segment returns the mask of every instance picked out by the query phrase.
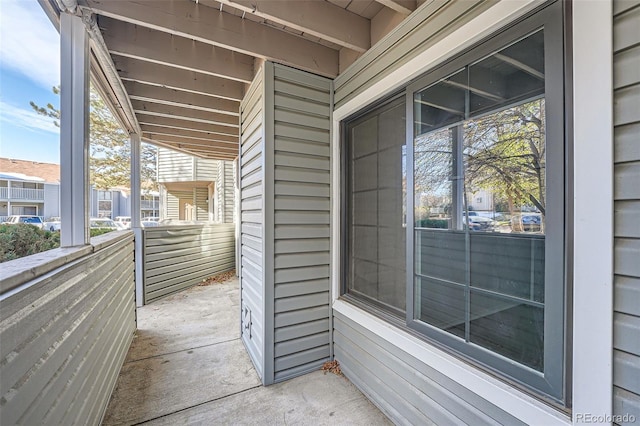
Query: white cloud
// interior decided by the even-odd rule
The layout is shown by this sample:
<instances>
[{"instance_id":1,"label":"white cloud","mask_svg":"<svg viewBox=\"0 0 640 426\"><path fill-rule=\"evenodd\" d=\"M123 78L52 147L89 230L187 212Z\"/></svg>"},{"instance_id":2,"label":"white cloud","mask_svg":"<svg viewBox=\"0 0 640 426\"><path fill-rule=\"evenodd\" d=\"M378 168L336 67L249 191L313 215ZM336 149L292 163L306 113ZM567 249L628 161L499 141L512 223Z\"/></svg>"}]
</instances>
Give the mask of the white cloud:
<instances>
[{"instance_id":1,"label":"white cloud","mask_svg":"<svg viewBox=\"0 0 640 426\"><path fill-rule=\"evenodd\" d=\"M37 114L35 111L22 108L11 105L5 102L0 101L0 122L6 122L22 128L34 131L44 131L56 134L59 134L59 128L53 124L53 119L48 117Z\"/></svg>"},{"instance_id":2,"label":"white cloud","mask_svg":"<svg viewBox=\"0 0 640 426\"><path fill-rule=\"evenodd\" d=\"M59 35L36 1L32 0L0 0L0 63L3 67L10 68L24 75L39 85L48 89L59 84L60 80L59 71Z\"/></svg>"}]
</instances>

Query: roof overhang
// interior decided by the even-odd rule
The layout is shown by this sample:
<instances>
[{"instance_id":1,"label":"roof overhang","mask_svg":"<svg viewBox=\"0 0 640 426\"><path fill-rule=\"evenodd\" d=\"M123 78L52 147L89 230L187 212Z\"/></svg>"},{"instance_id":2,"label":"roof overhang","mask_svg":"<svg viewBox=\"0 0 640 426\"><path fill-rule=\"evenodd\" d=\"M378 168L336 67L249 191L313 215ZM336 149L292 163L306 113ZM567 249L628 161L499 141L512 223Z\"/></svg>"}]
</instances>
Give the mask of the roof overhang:
<instances>
[{"instance_id":1,"label":"roof overhang","mask_svg":"<svg viewBox=\"0 0 640 426\"><path fill-rule=\"evenodd\" d=\"M372 46L372 25L379 27L383 15L388 21L398 22L397 16L409 14L416 6L415 1L397 0L302 0L293 2L266 0L134 0L38 0L55 25L61 12L82 15L90 35L92 83L123 127L131 133L140 134L143 141L204 158L231 160L238 155L239 131L239 104L260 65L268 60L333 78L347 65L346 60L352 61Z\"/></svg>"}]
</instances>

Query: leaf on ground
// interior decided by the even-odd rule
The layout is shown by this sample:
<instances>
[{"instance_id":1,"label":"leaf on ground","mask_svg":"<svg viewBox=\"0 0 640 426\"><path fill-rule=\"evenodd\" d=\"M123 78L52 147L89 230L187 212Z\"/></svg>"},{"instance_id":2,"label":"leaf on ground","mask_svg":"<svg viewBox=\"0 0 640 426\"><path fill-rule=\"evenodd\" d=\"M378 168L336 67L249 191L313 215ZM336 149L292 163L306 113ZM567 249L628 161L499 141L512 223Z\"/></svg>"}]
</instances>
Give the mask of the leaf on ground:
<instances>
[{"instance_id":1,"label":"leaf on ground","mask_svg":"<svg viewBox=\"0 0 640 426\"><path fill-rule=\"evenodd\" d=\"M328 361L324 363L321 369L324 372L325 376L327 372L330 372L334 374L339 376L343 376L343 374L340 368L339 363L336 359L332 361Z\"/></svg>"},{"instance_id":2,"label":"leaf on ground","mask_svg":"<svg viewBox=\"0 0 640 426\"><path fill-rule=\"evenodd\" d=\"M208 286L214 284L219 284L223 282L227 281L235 277L236 273L235 274L235 269L229 271L217 274L208 278L204 279L198 286Z\"/></svg>"}]
</instances>

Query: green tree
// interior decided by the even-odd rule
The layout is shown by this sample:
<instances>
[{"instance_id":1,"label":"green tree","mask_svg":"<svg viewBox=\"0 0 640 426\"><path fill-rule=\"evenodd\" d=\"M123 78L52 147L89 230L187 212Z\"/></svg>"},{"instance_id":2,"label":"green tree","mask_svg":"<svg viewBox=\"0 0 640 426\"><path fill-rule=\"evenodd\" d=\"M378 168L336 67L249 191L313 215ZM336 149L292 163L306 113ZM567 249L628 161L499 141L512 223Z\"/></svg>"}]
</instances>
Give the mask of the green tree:
<instances>
[{"instance_id":1,"label":"green tree","mask_svg":"<svg viewBox=\"0 0 640 426\"><path fill-rule=\"evenodd\" d=\"M499 198L506 199L512 212L516 206L532 205L545 214L545 155L544 100L541 99L523 104L465 123L465 147L464 151L466 164L465 185L468 191L475 188L490 190Z\"/></svg>"},{"instance_id":2,"label":"green tree","mask_svg":"<svg viewBox=\"0 0 640 426\"><path fill-rule=\"evenodd\" d=\"M119 125L99 95L91 88L90 100L90 183L99 189L106 189L118 187L130 187L130 168L131 148L128 135ZM143 143L141 149L141 180L145 189L152 190L157 189L156 178L156 161L157 149L151 145ZM60 124L60 110L50 103L42 107L31 101L30 105L38 114L51 117L58 128ZM53 93L60 94L60 87L53 87Z\"/></svg>"}]
</instances>

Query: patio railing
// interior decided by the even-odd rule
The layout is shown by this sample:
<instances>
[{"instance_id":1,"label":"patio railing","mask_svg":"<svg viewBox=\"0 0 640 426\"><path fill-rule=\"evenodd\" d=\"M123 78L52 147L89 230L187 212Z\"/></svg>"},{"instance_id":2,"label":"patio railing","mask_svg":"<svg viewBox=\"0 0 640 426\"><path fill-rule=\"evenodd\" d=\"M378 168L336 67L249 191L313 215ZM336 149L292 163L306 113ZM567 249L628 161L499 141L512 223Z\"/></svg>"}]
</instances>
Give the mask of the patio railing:
<instances>
[{"instance_id":1,"label":"patio railing","mask_svg":"<svg viewBox=\"0 0 640 426\"><path fill-rule=\"evenodd\" d=\"M145 200L141 200L141 209L149 209L158 210L159 208L159 202L157 201Z\"/></svg>"},{"instance_id":2,"label":"patio railing","mask_svg":"<svg viewBox=\"0 0 640 426\"><path fill-rule=\"evenodd\" d=\"M134 247L133 232L113 232L93 238L90 245L78 247L52 250L4 263L0 271L0 391L0 423L6 424L100 424L135 330L134 269Z\"/></svg>"},{"instance_id":3,"label":"patio railing","mask_svg":"<svg viewBox=\"0 0 640 426\"><path fill-rule=\"evenodd\" d=\"M26 188L16 188L0 187L0 199L23 200L44 200L44 189Z\"/></svg>"},{"instance_id":4,"label":"patio railing","mask_svg":"<svg viewBox=\"0 0 640 426\"><path fill-rule=\"evenodd\" d=\"M143 261L144 303L147 304L168 295L192 286L211 276L221 272L229 271L235 267L235 224L199 224L173 225L143 229Z\"/></svg>"}]
</instances>

